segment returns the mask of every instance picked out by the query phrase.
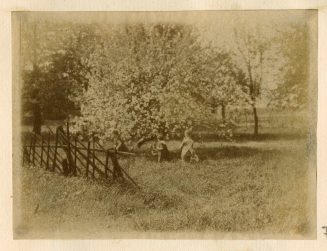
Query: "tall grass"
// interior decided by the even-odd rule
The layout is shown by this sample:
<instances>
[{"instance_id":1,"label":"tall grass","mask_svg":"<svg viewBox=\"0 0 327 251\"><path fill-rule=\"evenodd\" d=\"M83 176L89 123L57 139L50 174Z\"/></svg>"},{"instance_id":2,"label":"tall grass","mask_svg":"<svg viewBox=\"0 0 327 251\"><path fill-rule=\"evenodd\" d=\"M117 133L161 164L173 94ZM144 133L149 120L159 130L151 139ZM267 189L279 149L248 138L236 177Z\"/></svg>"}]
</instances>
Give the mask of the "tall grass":
<instances>
[{"instance_id":1,"label":"tall grass","mask_svg":"<svg viewBox=\"0 0 327 251\"><path fill-rule=\"evenodd\" d=\"M178 159L177 146L179 142L169 142L169 148L175 153L171 162L156 163L153 157L142 152L133 160L121 160L131 175L142 188L138 190L132 186L116 183L101 183L76 177L67 178L38 168L24 167L21 171L21 200L15 208L20 208L21 220L15 227L16 238L33 237L62 237L63 233L78 233L77 236L103 236L110 237L112 232L211 232L226 232L259 233L308 236L314 221L312 217L314 209L307 206L313 195L309 191L309 185L313 186L314 181L309 179L311 171L316 171L310 166L305 139L258 142L248 141L240 143L226 142L205 142L197 145L201 161L195 164L183 163Z\"/></svg>"}]
</instances>

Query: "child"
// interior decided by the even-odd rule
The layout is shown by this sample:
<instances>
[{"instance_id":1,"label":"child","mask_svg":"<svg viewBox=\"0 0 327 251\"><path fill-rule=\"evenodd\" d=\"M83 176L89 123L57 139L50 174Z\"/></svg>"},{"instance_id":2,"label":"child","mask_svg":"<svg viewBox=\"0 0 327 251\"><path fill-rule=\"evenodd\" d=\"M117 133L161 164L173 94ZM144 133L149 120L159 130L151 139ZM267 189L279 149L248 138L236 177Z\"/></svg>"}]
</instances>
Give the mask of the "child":
<instances>
[{"instance_id":1,"label":"child","mask_svg":"<svg viewBox=\"0 0 327 251\"><path fill-rule=\"evenodd\" d=\"M117 131L119 130L113 130L113 139L116 152L117 151L126 152L130 151L129 150L120 136L119 132Z\"/></svg>"},{"instance_id":2,"label":"child","mask_svg":"<svg viewBox=\"0 0 327 251\"><path fill-rule=\"evenodd\" d=\"M195 152L193 147L194 143L194 142L190 135L190 130L185 130L184 134L184 138L182 142L180 147L181 151L181 158L184 163L187 159L190 159L191 163L193 161L198 162L199 160L199 159Z\"/></svg>"},{"instance_id":3,"label":"child","mask_svg":"<svg viewBox=\"0 0 327 251\"><path fill-rule=\"evenodd\" d=\"M158 162L161 162L165 160L169 160L169 153L167 145L162 134L158 134L157 136L157 140L153 146L152 149L152 154L158 156Z\"/></svg>"}]
</instances>

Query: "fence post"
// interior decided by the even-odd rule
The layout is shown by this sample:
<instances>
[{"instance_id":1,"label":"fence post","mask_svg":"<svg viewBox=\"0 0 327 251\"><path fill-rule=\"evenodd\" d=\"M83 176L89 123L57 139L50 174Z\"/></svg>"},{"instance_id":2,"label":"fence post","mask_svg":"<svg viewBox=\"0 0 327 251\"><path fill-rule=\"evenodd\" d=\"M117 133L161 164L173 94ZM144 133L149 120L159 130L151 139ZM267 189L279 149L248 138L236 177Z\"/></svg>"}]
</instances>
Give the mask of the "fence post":
<instances>
[{"instance_id":1,"label":"fence post","mask_svg":"<svg viewBox=\"0 0 327 251\"><path fill-rule=\"evenodd\" d=\"M108 178L108 166L109 156L109 152L107 149L106 153L105 168L105 177Z\"/></svg>"},{"instance_id":2,"label":"fence post","mask_svg":"<svg viewBox=\"0 0 327 251\"><path fill-rule=\"evenodd\" d=\"M42 169L43 165L43 154L44 148L43 135L41 135L41 142L42 140L41 145L41 158L40 156L41 159L40 166Z\"/></svg>"},{"instance_id":3,"label":"fence post","mask_svg":"<svg viewBox=\"0 0 327 251\"><path fill-rule=\"evenodd\" d=\"M48 134L47 143L47 153L46 166L46 170L50 169L49 168L49 161L50 147L50 133Z\"/></svg>"},{"instance_id":4,"label":"fence post","mask_svg":"<svg viewBox=\"0 0 327 251\"><path fill-rule=\"evenodd\" d=\"M23 146L23 154L22 165L24 166L26 154L25 146Z\"/></svg>"},{"instance_id":5,"label":"fence post","mask_svg":"<svg viewBox=\"0 0 327 251\"><path fill-rule=\"evenodd\" d=\"M31 158L32 152L33 138L31 133L30 141L30 145L28 153L28 163L31 164Z\"/></svg>"},{"instance_id":6,"label":"fence post","mask_svg":"<svg viewBox=\"0 0 327 251\"><path fill-rule=\"evenodd\" d=\"M113 154L111 154L111 158L113 165L113 180L115 180L119 177L123 177L122 170L121 172L120 166L118 162L117 155L117 151L116 148Z\"/></svg>"},{"instance_id":7,"label":"fence post","mask_svg":"<svg viewBox=\"0 0 327 251\"><path fill-rule=\"evenodd\" d=\"M77 137L75 134L74 140L75 140L74 144L75 142L74 147L75 145L74 154L74 164L76 168L77 160Z\"/></svg>"},{"instance_id":8,"label":"fence post","mask_svg":"<svg viewBox=\"0 0 327 251\"><path fill-rule=\"evenodd\" d=\"M91 142L89 141L88 140L87 153L87 159L86 168L86 172L85 176L88 177L89 168L90 160L90 146Z\"/></svg>"},{"instance_id":9,"label":"fence post","mask_svg":"<svg viewBox=\"0 0 327 251\"><path fill-rule=\"evenodd\" d=\"M69 126L69 122L67 122L67 131L66 129L68 143L67 146L68 144L67 151L67 157L68 161L69 171L73 173L74 177L75 176L77 175L76 170L76 165L75 167L74 162L71 154L70 137Z\"/></svg>"},{"instance_id":10,"label":"fence post","mask_svg":"<svg viewBox=\"0 0 327 251\"><path fill-rule=\"evenodd\" d=\"M57 127L56 132L55 145L54 156L52 168L52 171L56 171L55 170L57 155L58 141L58 137L59 131Z\"/></svg>"},{"instance_id":11,"label":"fence post","mask_svg":"<svg viewBox=\"0 0 327 251\"><path fill-rule=\"evenodd\" d=\"M36 136L34 132L33 134L33 148L32 146L33 150L32 161L33 165L35 165L35 150Z\"/></svg>"},{"instance_id":12,"label":"fence post","mask_svg":"<svg viewBox=\"0 0 327 251\"><path fill-rule=\"evenodd\" d=\"M28 158L28 154L27 147L23 146L23 166L25 163L25 159Z\"/></svg>"},{"instance_id":13,"label":"fence post","mask_svg":"<svg viewBox=\"0 0 327 251\"><path fill-rule=\"evenodd\" d=\"M94 135L93 136L93 144L92 142L93 146L93 164L92 168L93 167L92 172L92 176L94 179L95 175L95 167L94 169L95 163L95 148Z\"/></svg>"}]
</instances>

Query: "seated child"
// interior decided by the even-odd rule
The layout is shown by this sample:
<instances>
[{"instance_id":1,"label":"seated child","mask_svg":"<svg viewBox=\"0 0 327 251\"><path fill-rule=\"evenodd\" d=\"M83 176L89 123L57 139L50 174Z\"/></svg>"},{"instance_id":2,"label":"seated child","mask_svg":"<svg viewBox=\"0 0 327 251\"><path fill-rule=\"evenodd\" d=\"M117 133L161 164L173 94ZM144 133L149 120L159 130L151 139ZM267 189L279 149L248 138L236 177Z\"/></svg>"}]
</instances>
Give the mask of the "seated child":
<instances>
[{"instance_id":1,"label":"seated child","mask_svg":"<svg viewBox=\"0 0 327 251\"><path fill-rule=\"evenodd\" d=\"M116 130L114 130L113 133L113 138L115 149L118 151L124 152L128 152L129 150L120 136L119 132Z\"/></svg>"},{"instance_id":2,"label":"seated child","mask_svg":"<svg viewBox=\"0 0 327 251\"><path fill-rule=\"evenodd\" d=\"M190 130L185 130L184 137L180 147L181 151L181 158L183 162L190 160L190 162L198 162L199 160L199 159L194 150L194 142L190 135Z\"/></svg>"},{"instance_id":3,"label":"seated child","mask_svg":"<svg viewBox=\"0 0 327 251\"><path fill-rule=\"evenodd\" d=\"M152 147L152 155L157 155L158 157L158 162L163 162L161 161L169 160L169 153L167 145L162 134L158 134L157 136L157 140L153 146Z\"/></svg>"}]
</instances>

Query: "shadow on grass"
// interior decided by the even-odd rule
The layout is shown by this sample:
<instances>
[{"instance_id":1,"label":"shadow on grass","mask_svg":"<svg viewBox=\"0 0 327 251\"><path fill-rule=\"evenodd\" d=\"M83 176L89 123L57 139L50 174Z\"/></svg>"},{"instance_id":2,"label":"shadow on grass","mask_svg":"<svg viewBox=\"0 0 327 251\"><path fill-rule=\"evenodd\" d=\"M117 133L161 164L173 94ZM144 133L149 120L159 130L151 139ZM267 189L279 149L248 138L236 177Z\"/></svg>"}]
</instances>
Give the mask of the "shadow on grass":
<instances>
[{"instance_id":1,"label":"shadow on grass","mask_svg":"<svg viewBox=\"0 0 327 251\"><path fill-rule=\"evenodd\" d=\"M267 141L290 140L303 139L307 137L308 135L304 133L294 132L286 132L282 133L262 133L256 136L251 133L236 133L233 137L232 139L237 142L241 142L254 141L258 142ZM199 134L194 134L193 139L199 142L203 141L204 142L214 142L212 141L228 142L229 140L223 137L220 137L218 134L214 133L203 133Z\"/></svg>"},{"instance_id":2,"label":"shadow on grass","mask_svg":"<svg viewBox=\"0 0 327 251\"><path fill-rule=\"evenodd\" d=\"M222 146L220 147L212 147L196 148L196 152L200 159L200 161L211 159L212 160L216 160L228 158L229 159L240 158L244 158L254 156L265 156L270 157L275 154L279 154L282 150L274 149L266 149L250 147L242 146ZM180 151L170 151L169 161L176 161L181 159ZM143 153L143 157L145 157L149 161L157 161L157 158L148 153Z\"/></svg>"},{"instance_id":3,"label":"shadow on grass","mask_svg":"<svg viewBox=\"0 0 327 251\"><path fill-rule=\"evenodd\" d=\"M266 141L271 141L286 140L290 140L303 139L307 137L307 135L303 133L282 133L278 134L274 133L265 133L255 136L252 134L244 134L246 133L242 134L235 135L235 140L238 142L255 141L259 142Z\"/></svg>"},{"instance_id":4,"label":"shadow on grass","mask_svg":"<svg viewBox=\"0 0 327 251\"><path fill-rule=\"evenodd\" d=\"M230 159L237 158L243 158L260 155L262 156L266 155L272 156L270 155L280 153L280 150L274 149L266 149L249 147L231 146L221 146L223 147L219 147L201 148L197 149L197 153L199 156L201 160L212 159L219 159L226 158Z\"/></svg>"}]
</instances>

